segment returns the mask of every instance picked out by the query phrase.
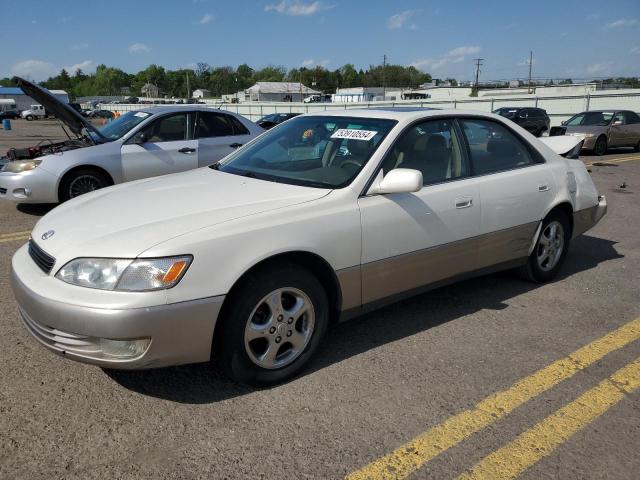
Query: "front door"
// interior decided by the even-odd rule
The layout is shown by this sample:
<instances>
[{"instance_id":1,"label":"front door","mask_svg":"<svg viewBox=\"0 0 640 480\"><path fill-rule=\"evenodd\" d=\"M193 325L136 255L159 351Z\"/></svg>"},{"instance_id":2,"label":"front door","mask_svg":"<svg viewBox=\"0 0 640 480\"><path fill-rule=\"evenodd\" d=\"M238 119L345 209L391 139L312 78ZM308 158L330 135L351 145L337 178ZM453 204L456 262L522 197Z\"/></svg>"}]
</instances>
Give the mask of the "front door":
<instances>
[{"instance_id":1,"label":"front door","mask_svg":"<svg viewBox=\"0 0 640 480\"><path fill-rule=\"evenodd\" d=\"M192 128L193 113L189 112L181 112L160 117L144 128L123 145L121 150L123 175L125 181L128 181L184 171L198 167L198 141L193 139Z\"/></svg>"},{"instance_id":2,"label":"front door","mask_svg":"<svg viewBox=\"0 0 640 480\"><path fill-rule=\"evenodd\" d=\"M424 122L407 130L388 154L383 163L383 175L395 168L407 168L419 170L423 175L424 186L419 192L364 196L359 199L362 228L362 289L363 303L367 303L442 280L475 269L476 249L474 238L478 233L480 218L479 197L475 179L469 177L469 166L457 128L451 118Z\"/></svg>"}]
</instances>

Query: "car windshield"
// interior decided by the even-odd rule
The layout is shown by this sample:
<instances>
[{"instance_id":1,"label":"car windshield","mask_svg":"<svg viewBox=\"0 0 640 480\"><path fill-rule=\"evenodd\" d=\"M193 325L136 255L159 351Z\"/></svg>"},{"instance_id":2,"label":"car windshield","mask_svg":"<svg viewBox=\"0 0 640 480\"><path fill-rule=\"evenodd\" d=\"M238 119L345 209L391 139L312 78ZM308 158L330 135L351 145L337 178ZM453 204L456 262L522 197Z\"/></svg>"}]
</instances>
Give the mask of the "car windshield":
<instances>
[{"instance_id":1,"label":"car windshield","mask_svg":"<svg viewBox=\"0 0 640 480\"><path fill-rule=\"evenodd\" d=\"M586 112L578 114L574 116L567 121L566 125L571 126L605 126L609 124L614 115L614 112L597 112Z\"/></svg>"},{"instance_id":2,"label":"car windshield","mask_svg":"<svg viewBox=\"0 0 640 480\"><path fill-rule=\"evenodd\" d=\"M212 167L223 172L277 182L321 188L341 188L349 184L356 176L374 153L384 138L397 122L392 120L334 116L310 116L291 119L259 137L259 139Z\"/></svg>"},{"instance_id":3,"label":"car windshield","mask_svg":"<svg viewBox=\"0 0 640 480\"><path fill-rule=\"evenodd\" d=\"M136 126L143 121L148 118L151 114L147 112L137 111L130 111L100 128L99 131L104 137L111 141L119 139Z\"/></svg>"}]
</instances>

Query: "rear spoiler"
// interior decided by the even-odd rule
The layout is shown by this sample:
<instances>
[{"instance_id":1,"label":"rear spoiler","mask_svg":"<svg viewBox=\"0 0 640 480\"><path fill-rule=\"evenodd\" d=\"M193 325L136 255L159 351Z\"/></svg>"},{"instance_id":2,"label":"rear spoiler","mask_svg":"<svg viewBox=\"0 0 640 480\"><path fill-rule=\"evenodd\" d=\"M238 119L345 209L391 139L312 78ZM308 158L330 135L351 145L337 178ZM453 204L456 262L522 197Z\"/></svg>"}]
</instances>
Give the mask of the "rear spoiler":
<instances>
[{"instance_id":1,"label":"rear spoiler","mask_svg":"<svg viewBox=\"0 0 640 480\"><path fill-rule=\"evenodd\" d=\"M577 159L584 143L584 136L578 135L574 136L560 135L562 136L540 137L539 140L556 153L566 158Z\"/></svg>"}]
</instances>

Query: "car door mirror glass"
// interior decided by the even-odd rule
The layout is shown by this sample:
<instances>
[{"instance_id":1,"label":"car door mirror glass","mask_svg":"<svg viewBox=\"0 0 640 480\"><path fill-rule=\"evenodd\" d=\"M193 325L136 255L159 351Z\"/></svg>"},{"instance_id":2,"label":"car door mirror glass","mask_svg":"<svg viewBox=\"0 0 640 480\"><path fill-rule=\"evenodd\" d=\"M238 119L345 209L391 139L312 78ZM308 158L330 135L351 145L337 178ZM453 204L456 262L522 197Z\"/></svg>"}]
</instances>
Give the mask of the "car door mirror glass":
<instances>
[{"instance_id":1,"label":"car door mirror glass","mask_svg":"<svg viewBox=\"0 0 640 480\"><path fill-rule=\"evenodd\" d=\"M614 126L619 126L623 125L623 124L622 120L615 120L613 123Z\"/></svg>"},{"instance_id":2,"label":"car door mirror glass","mask_svg":"<svg viewBox=\"0 0 640 480\"><path fill-rule=\"evenodd\" d=\"M381 178L381 171L368 193L373 194L408 193L418 192L422 187L423 183L423 176L421 172L417 170L404 168L397 168L388 172L384 177Z\"/></svg>"},{"instance_id":3,"label":"car door mirror glass","mask_svg":"<svg viewBox=\"0 0 640 480\"><path fill-rule=\"evenodd\" d=\"M140 145L145 144L148 140L148 138L145 132L140 132L136 134L135 134L133 138L132 139L132 143Z\"/></svg>"}]
</instances>

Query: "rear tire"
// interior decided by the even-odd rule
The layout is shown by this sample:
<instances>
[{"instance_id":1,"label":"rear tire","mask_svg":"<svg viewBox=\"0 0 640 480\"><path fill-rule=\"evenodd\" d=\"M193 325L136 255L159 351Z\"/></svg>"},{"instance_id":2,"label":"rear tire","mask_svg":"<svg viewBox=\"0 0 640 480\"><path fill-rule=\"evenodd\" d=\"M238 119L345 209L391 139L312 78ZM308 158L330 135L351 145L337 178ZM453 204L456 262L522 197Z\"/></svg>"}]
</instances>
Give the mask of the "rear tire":
<instances>
[{"instance_id":1,"label":"rear tire","mask_svg":"<svg viewBox=\"0 0 640 480\"><path fill-rule=\"evenodd\" d=\"M280 383L292 377L300 371L316 353L328 327L329 319L329 309L327 295L319 280L305 268L289 262L263 268L246 276L228 299L214 337L213 355L223 370L234 380L254 386L268 386Z\"/></svg>"},{"instance_id":2,"label":"rear tire","mask_svg":"<svg viewBox=\"0 0 640 480\"><path fill-rule=\"evenodd\" d=\"M565 213L561 211L556 211L551 213L543 220L540 233L532 252L524 266L519 271L522 277L530 281L537 283L544 283L553 280L557 275L565 259L569 246L571 238L571 227L570 222Z\"/></svg>"},{"instance_id":3,"label":"rear tire","mask_svg":"<svg viewBox=\"0 0 640 480\"><path fill-rule=\"evenodd\" d=\"M635 144L634 151L636 152L640 152L640 139L636 145Z\"/></svg>"},{"instance_id":4,"label":"rear tire","mask_svg":"<svg viewBox=\"0 0 640 480\"><path fill-rule=\"evenodd\" d=\"M64 177L61 183L59 198L60 202L64 202L81 195L93 191L109 186L111 183L109 178L101 172L93 169L81 169L73 172Z\"/></svg>"},{"instance_id":5,"label":"rear tire","mask_svg":"<svg viewBox=\"0 0 640 480\"><path fill-rule=\"evenodd\" d=\"M594 153L598 156L602 156L606 154L607 152L608 147L607 140L605 136L600 136L596 141L594 148Z\"/></svg>"}]
</instances>

